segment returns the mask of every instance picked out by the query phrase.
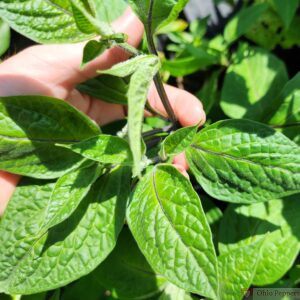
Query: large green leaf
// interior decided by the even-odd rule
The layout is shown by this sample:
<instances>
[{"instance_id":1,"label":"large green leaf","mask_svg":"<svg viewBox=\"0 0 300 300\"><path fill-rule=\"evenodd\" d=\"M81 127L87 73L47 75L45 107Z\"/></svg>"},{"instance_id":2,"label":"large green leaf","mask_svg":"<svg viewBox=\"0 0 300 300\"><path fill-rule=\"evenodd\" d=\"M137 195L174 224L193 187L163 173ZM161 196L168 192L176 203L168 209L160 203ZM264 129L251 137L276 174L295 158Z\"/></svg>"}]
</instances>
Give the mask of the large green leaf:
<instances>
[{"instance_id":1,"label":"large green leaf","mask_svg":"<svg viewBox=\"0 0 300 300\"><path fill-rule=\"evenodd\" d=\"M248 118L254 120L261 121L269 111L274 108L273 106L278 95L288 79L286 68L283 62L276 57L265 50L258 48L253 48L241 46L238 52L235 56L233 64L227 69L221 96L221 106L226 115L232 118Z\"/></svg>"},{"instance_id":2,"label":"large green leaf","mask_svg":"<svg viewBox=\"0 0 300 300\"><path fill-rule=\"evenodd\" d=\"M115 136L107 135L103 134L81 142L69 145L59 145L69 149L79 154L88 159L99 162L105 164L132 164L132 154L129 145L127 141L121 138Z\"/></svg>"},{"instance_id":3,"label":"large green leaf","mask_svg":"<svg viewBox=\"0 0 300 300\"><path fill-rule=\"evenodd\" d=\"M253 281L254 285L264 286L275 282L279 279L290 269L299 253L300 245L300 220L298 216L300 205L299 194L280 200L275 200L265 203L258 203L250 205L230 205L226 211L220 225L219 239L220 237L219 249L222 254L229 253L235 249L251 244L262 239L265 239L261 252L261 258L258 263L256 274ZM253 253L255 258L257 253Z\"/></svg>"},{"instance_id":4,"label":"large green leaf","mask_svg":"<svg viewBox=\"0 0 300 300\"><path fill-rule=\"evenodd\" d=\"M133 194L127 213L127 221L138 245L153 269L171 282L188 291L212 298L216 298L218 287L217 261L210 229L204 214L199 197L188 180L171 165L158 165L139 182Z\"/></svg>"},{"instance_id":5,"label":"large green leaf","mask_svg":"<svg viewBox=\"0 0 300 300\"><path fill-rule=\"evenodd\" d=\"M280 104L279 108L275 111L273 111L269 123L274 126L279 128L283 133L293 140L299 144L300 142L300 73L299 73L287 83L283 89L279 97L278 101Z\"/></svg>"},{"instance_id":6,"label":"large green leaf","mask_svg":"<svg viewBox=\"0 0 300 300\"><path fill-rule=\"evenodd\" d=\"M40 231L43 221L44 212L47 206L53 185L33 181L18 187L11 201L0 224L0 291L13 294L29 294L57 288L77 279L89 273L94 269L105 259L115 246L120 231L123 226L125 217L125 210L130 184L130 171L126 168L118 168L100 178L94 185L89 193L70 217L64 222L52 228L42 236L37 235Z\"/></svg>"},{"instance_id":7,"label":"large green leaf","mask_svg":"<svg viewBox=\"0 0 300 300\"><path fill-rule=\"evenodd\" d=\"M88 193L91 187L100 175L103 169L104 168L89 162L87 164L82 166L76 170L70 172L58 179L55 185L50 198L49 199L47 207L45 210L44 219L44 224L42 230L42 232L60 223L69 217L76 209Z\"/></svg>"},{"instance_id":8,"label":"large green leaf","mask_svg":"<svg viewBox=\"0 0 300 300\"><path fill-rule=\"evenodd\" d=\"M156 274L149 265L140 251L130 232L127 227L125 227L118 240L117 246L105 261L94 271L99 283L104 286L107 290L111 291L113 297L117 299L147 299L151 296L157 295L162 289L166 283L166 279L161 276Z\"/></svg>"},{"instance_id":9,"label":"large green leaf","mask_svg":"<svg viewBox=\"0 0 300 300\"><path fill-rule=\"evenodd\" d=\"M288 28L290 25L295 15L299 4L299 0L289 0L285 1L279 0L271 0L271 1L273 4L273 6L278 14L282 20L286 28Z\"/></svg>"},{"instance_id":10,"label":"large green leaf","mask_svg":"<svg viewBox=\"0 0 300 300\"><path fill-rule=\"evenodd\" d=\"M208 194L217 199L230 202L243 203L250 203L266 201L289 195L294 194L300 191L300 149L297 145L282 134L267 126L253 121L245 120L225 120L216 123L207 127L198 133L193 142L186 152L189 165L198 182Z\"/></svg>"},{"instance_id":11,"label":"large green leaf","mask_svg":"<svg viewBox=\"0 0 300 300\"><path fill-rule=\"evenodd\" d=\"M133 9L137 14L143 23L144 23L145 27L150 29L153 34L157 29L166 25L170 22L176 19L185 6L189 0L170 0L166 1L156 0L128 0Z\"/></svg>"},{"instance_id":12,"label":"large green leaf","mask_svg":"<svg viewBox=\"0 0 300 300\"><path fill-rule=\"evenodd\" d=\"M263 244L263 240L254 243L249 245L236 248L225 253L218 257L218 262L220 273L220 298L223 300L240 300L243 296L242 292L247 290L250 287L256 272L257 266L260 259L260 251Z\"/></svg>"},{"instance_id":13,"label":"large green leaf","mask_svg":"<svg viewBox=\"0 0 300 300\"><path fill-rule=\"evenodd\" d=\"M3 170L22 175L38 178L57 178L72 168L83 159L82 157L68 150L55 146L55 143L71 143L78 142L96 135L100 133L99 127L86 116L62 100L40 96L17 96L0 98L0 170Z\"/></svg>"},{"instance_id":14,"label":"large green leaf","mask_svg":"<svg viewBox=\"0 0 300 300\"><path fill-rule=\"evenodd\" d=\"M225 40L229 43L231 43L238 39L241 36L248 31L248 30L257 20L268 7L268 3L261 3L259 4L250 6L250 7L243 8L238 14L234 16L226 26L225 28L224 35Z\"/></svg>"},{"instance_id":15,"label":"large green leaf","mask_svg":"<svg viewBox=\"0 0 300 300\"><path fill-rule=\"evenodd\" d=\"M6 52L9 47L10 43L10 29L9 25L0 18L0 56L1 56Z\"/></svg>"},{"instance_id":16,"label":"large green leaf","mask_svg":"<svg viewBox=\"0 0 300 300\"><path fill-rule=\"evenodd\" d=\"M70 6L65 1L55 0L57 1L43 0L5 0L0 2L0 16L15 30L37 42L44 43L55 43L76 42L88 39L90 36L82 33L78 30L71 11L69 10Z\"/></svg>"}]
</instances>

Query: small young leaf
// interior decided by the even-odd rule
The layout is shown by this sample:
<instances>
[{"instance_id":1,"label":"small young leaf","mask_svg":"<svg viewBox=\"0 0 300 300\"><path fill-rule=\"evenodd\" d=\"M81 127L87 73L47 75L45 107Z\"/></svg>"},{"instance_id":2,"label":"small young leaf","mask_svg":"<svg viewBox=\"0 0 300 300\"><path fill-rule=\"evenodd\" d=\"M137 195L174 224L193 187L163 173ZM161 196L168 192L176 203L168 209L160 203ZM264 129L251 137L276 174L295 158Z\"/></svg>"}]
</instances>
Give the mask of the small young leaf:
<instances>
[{"instance_id":1,"label":"small young leaf","mask_svg":"<svg viewBox=\"0 0 300 300\"><path fill-rule=\"evenodd\" d=\"M69 6L68 1L54 0L47 1L43 0L8 0L6 1L0 1L0 16L15 30L37 42L42 43L54 43L77 42L89 39L91 36L82 33L78 30L72 13L68 10Z\"/></svg>"},{"instance_id":2,"label":"small young leaf","mask_svg":"<svg viewBox=\"0 0 300 300\"><path fill-rule=\"evenodd\" d=\"M182 128L176 131L167 137L163 142L161 146L160 154L163 159L167 159L167 157L171 157L175 155L179 154L185 151L191 144L194 138L197 133L198 127L198 123L197 125L188 127Z\"/></svg>"},{"instance_id":3,"label":"small young leaf","mask_svg":"<svg viewBox=\"0 0 300 300\"><path fill-rule=\"evenodd\" d=\"M1 40L0 47L0 56L1 56L8 50L10 43L10 29L9 25L0 18L0 42Z\"/></svg>"},{"instance_id":4,"label":"small young leaf","mask_svg":"<svg viewBox=\"0 0 300 300\"><path fill-rule=\"evenodd\" d=\"M150 29L153 34L156 30L166 25L172 21L176 19L185 6L189 0L172 0L168 1L154 0L128 0L133 9L139 17L144 24L146 28Z\"/></svg>"},{"instance_id":5,"label":"small young leaf","mask_svg":"<svg viewBox=\"0 0 300 300\"><path fill-rule=\"evenodd\" d=\"M81 142L69 145L63 144L58 145L60 146L69 149L79 154L88 159L99 162L105 164L122 164L126 163L128 164L132 164L132 156L131 151L129 145L127 141L121 138L115 136L105 135L103 134Z\"/></svg>"},{"instance_id":6,"label":"small young leaf","mask_svg":"<svg viewBox=\"0 0 300 300\"><path fill-rule=\"evenodd\" d=\"M291 267L299 253L300 247L300 221L298 217L300 207L299 194L280 200L273 200L266 203L258 203L250 205L230 205L227 209L221 222L219 230L219 240L220 238L219 249L221 254L229 253L238 248L250 245L255 241L264 239L264 243L261 250L261 259L259 260L255 276L253 282L254 285L265 286L273 283L280 279ZM253 257L256 257L256 252Z\"/></svg>"},{"instance_id":7,"label":"small young leaf","mask_svg":"<svg viewBox=\"0 0 300 300\"><path fill-rule=\"evenodd\" d=\"M116 168L96 181L89 193L70 217L62 223L52 228L42 236L38 235L43 225L44 211L47 207L53 184L46 184L42 182L36 182L18 187L8 206L0 225L0 291L13 294L31 294L53 289L67 284L91 272L105 259L115 246L119 234L124 224L126 204L129 192L130 182L130 170L126 168Z\"/></svg>"},{"instance_id":8,"label":"small young leaf","mask_svg":"<svg viewBox=\"0 0 300 300\"><path fill-rule=\"evenodd\" d=\"M245 8L243 8L238 14L234 16L226 26L225 28L224 35L225 40L230 44L236 40L241 36L248 31L251 26L255 23L262 14L263 12L267 10L269 4L265 3L261 3Z\"/></svg>"},{"instance_id":9,"label":"small young leaf","mask_svg":"<svg viewBox=\"0 0 300 300\"><path fill-rule=\"evenodd\" d=\"M44 221L42 232L62 222L70 216L76 209L87 194L93 184L101 174L103 168L95 164L94 165L89 162L85 165L80 167L76 170L69 173L59 178L55 185L46 209L45 208Z\"/></svg>"},{"instance_id":10,"label":"small young leaf","mask_svg":"<svg viewBox=\"0 0 300 300\"><path fill-rule=\"evenodd\" d=\"M216 123L207 127L198 133L193 142L186 152L189 165L198 182L207 193L216 199L230 202L243 203L250 203L268 201L278 197L282 197L300 192L300 149L297 145L282 134L263 124L247 120L225 120Z\"/></svg>"},{"instance_id":11,"label":"small young leaf","mask_svg":"<svg viewBox=\"0 0 300 300\"><path fill-rule=\"evenodd\" d=\"M161 276L156 274L149 265L145 258L140 251L130 232L126 226L120 235L116 248L113 251L108 257L94 272L98 282L111 292L113 297L117 299L147 299L151 296L158 295L166 283L166 279Z\"/></svg>"},{"instance_id":12,"label":"small young leaf","mask_svg":"<svg viewBox=\"0 0 300 300\"><path fill-rule=\"evenodd\" d=\"M276 57L265 50L258 48L253 48L241 46L235 56L235 61L228 69L226 74L221 96L221 106L225 114L230 117L235 119L242 118L246 118L258 121L262 121L266 115L276 102L278 96L288 79L287 71L283 62Z\"/></svg>"},{"instance_id":13,"label":"small young leaf","mask_svg":"<svg viewBox=\"0 0 300 300\"><path fill-rule=\"evenodd\" d=\"M60 176L73 168L82 161L82 157L65 149L55 146L56 143L72 143L81 141L99 134L100 132L99 127L87 117L64 101L52 98L40 96L17 96L13 97L0 97L0 170L3 170L14 173L27 176L48 179L60 177Z\"/></svg>"},{"instance_id":14,"label":"small young leaf","mask_svg":"<svg viewBox=\"0 0 300 300\"><path fill-rule=\"evenodd\" d=\"M276 11L284 23L284 24L287 29L290 25L295 15L299 4L299 0L290 0L286 1L278 0L271 0Z\"/></svg>"},{"instance_id":15,"label":"small young leaf","mask_svg":"<svg viewBox=\"0 0 300 300\"><path fill-rule=\"evenodd\" d=\"M77 88L79 91L97 99L110 103L120 104L123 105L127 105L128 98L127 100L128 85L124 79L113 76L107 75L101 75L77 86Z\"/></svg>"},{"instance_id":16,"label":"small young leaf","mask_svg":"<svg viewBox=\"0 0 300 300\"><path fill-rule=\"evenodd\" d=\"M130 81L128 93L128 120L129 138L130 146L133 156L133 177L141 175L142 166L141 165L143 156L142 149L142 129L144 112L144 108L146 103L150 85L154 77L159 70L160 66L159 58L153 56L142 64L139 65L138 68L132 76Z\"/></svg>"},{"instance_id":17,"label":"small young leaf","mask_svg":"<svg viewBox=\"0 0 300 300\"><path fill-rule=\"evenodd\" d=\"M139 183L133 194L127 213L127 221L138 245L153 269L171 282L188 291L215 299L218 288L217 260L212 240L211 232L203 211L199 197L188 180L171 165L157 165L151 172L147 173Z\"/></svg>"},{"instance_id":18,"label":"small young leaf","mask_svg":"<svg viewBox=\"0 0 300 300\"><path fill-rule=\"evenodd\" d=\"M132 75L139 67L145 64L148 64L153 61L158 59L155 56L151 55L140 55L123 62L119 63L115 65L111 68L107 70L101 70L97 73L104 74L120 77L124 77Z\"/></svg>"},{"instance_id":19,"label":"small young leaf","mask_svg":"<svg viewBox=\"0 0 300 300\"><path fill-rule=\"evenodd\" d=\"M90 62L99 56L104 53L104 51L108 49L109 48L109 44L105 41L100 41L90 40L85 46L83 53L83 57L81 67L83 68Z\"/></svg>"},{"instance_id":20,"label":"small young leaf","mask_svg":"<svg viewBox=\"0 0 300 300\"><path fill-rule=\"evenodd\" d=\"M261 249L263 245L264 239L252 244L234 249L218 257L218 264L220 272L220 298L224 300L239 300L243 297L241 293L244 289L246 291L251 285L260 259L260 255Z\"/></svg>"}]
</instances>

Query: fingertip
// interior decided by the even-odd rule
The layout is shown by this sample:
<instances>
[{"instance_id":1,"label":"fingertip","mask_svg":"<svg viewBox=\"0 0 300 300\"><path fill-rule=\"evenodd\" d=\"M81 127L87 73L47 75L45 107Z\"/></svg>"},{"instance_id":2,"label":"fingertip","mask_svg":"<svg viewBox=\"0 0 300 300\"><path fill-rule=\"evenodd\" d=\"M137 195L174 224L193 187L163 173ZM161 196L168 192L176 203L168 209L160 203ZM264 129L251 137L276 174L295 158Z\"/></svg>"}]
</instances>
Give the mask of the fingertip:
<instances>
[{"instance_id":1,"label":"fingertip","mask_svg":"<svg viewBox=\"0 0 300 300\"><path fill-rule=\"evenodd\" d=\"M205 123L206 119L206 115L204 111L202 103L193 95L183 90L180 90L177 96L176 96L178 100L176 101L175 112L177 115L178 119L182 126L193 126L199 124L199 126L201 126Z\"/></svg>"},{"instance_id":2,"label":"fingertip","mask_svg":"<svg viewBox=\"0 0 300 300\"><path fill-rule=\"evenodd\" d=\"M205 123L206 119L206 115L204 111L203 106L199 99L193 95L186 91L173 87L174 86L165 85L166 92L168 96L171 105L178 120L182 126L193 126L197 124L201 126ZM160 98L156 90L154 85L152 84L149 94L149 102L153 108L155 110L166 117L167 115Z\"/></svg>"},{"instance_id":3,"label":"fingertip","mask_svg":"<svg viewBox=\"0 0 300 300\"><path fill-rule=\"evenodd\" d=\"M184 170L188 170L189 168L186 158L185 153L181 153L181 154L175 156L173 160L173 164L182 166L182 167Z\"/></svg>"},{"instance_id":4,"label":"fingertip","mask_svg":"<svg viewBox=\"0 0 300 300\"><path fill-rule=\"evenodd\" d=\"M0 193L0 215L2 215L6 207L8 202L12 195L16 186L20 179L20 176L1 171L0 172L0 188L1 186Z\"/></svg>"}]
</instances>

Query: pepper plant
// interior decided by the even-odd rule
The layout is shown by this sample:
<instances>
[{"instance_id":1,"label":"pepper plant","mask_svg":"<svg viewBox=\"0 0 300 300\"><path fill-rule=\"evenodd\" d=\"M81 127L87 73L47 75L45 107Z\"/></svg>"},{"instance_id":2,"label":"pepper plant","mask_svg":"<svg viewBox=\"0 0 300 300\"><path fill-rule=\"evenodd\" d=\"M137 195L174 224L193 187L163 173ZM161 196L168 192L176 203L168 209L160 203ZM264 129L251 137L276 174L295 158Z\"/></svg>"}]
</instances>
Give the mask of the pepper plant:
<instances>
[{"instance_id":1,"label":"pepper plant","mask_svg":"<svg viewBox=\"0 0 300 300\"><path fill-rule=\"evenodd\" d=\"M54 290L53 299L76 299L79 289L86 289L92 299L105 299L105 289L115 299L189 299L203 297L210 299L242 299L241 291L253 285L262 286L276 282L289 270L299 253L300 245L299 199L300 185L300 149L297 143L276 129L276 125L289 125L297 122L286 123L285 115L292 110L293 101L298 108L292 112L295 119L299 114L299 74L288 82L284 66L273 56L267 59L264 51L259 49L252 50L242 43L232 62L241 62L246 52L248 61L241 65L233 64L228 68L222 92L221 106L230 119L219 120L199 129L197 125L180 129L164 88L161 73L161 60L157 53L155 36L176 19L188 0L130 0L129 3L144 25L148 51L135 50L126 41L126 35L114 32L110 24L127 6L122 1L74 0L5 0L0 2L0 17L14 29L40 43L58 43L88 41L83 52L82 68L109 48L118 47L127 52L129 59L106 70L99 71L99 77L77 87L80 91L99 96L102 100L128 106L127 124L122 130L109 134L80 112L62 100L41 96L16 96L0 98L0 169L24 176L13 196L0 223L0 293L28 295ZM242 73L250 65L271 63L280 72L265 73L265 79L270 80L277 90L259 103L261 115L257 113L254 95L243 94L242 80L232 86L232 75ZM219 37L204 46L215 50L207 53L206 64L228 65L228 49L233 42L245 33L250 20L243 18L238 29L234 18L228 25L224 33L225 49L219 42ZM169 119L161 121L165 125L150 131L144 130L144 109L156 114L146 103L149 87L153 80ZM182 152L186 153L193 183L171 165L173 157ZM246 13L241 11L242 16L258 18L266 8L266 4L257 4ZM174 48L181 55L191 55L199 40L192 45L184 42ZM223 214L211 199L231 203ZM164 60L163 72L176 72L176 65ZM277 102L278 110L264 113L271 101ZM201 23L193 25L193 34L201 32ZM194 55L193 60L200 64L200 57ZM263 93L258 84L256 93ZM241 103L234 103L236 94ZM217 233L215 224L221 222Z\"/></svg>"}]
</instances>

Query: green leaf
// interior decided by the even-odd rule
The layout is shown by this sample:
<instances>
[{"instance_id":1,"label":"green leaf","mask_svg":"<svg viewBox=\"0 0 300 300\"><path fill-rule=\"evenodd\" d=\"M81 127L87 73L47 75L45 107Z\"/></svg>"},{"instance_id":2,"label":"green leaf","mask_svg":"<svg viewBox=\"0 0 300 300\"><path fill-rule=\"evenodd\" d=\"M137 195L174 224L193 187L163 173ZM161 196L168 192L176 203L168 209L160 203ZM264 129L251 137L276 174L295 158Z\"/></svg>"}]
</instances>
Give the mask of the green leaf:
<instances>
[{"instance_id":1,"label":"green leaf","mask_svg":"<svg viewBox=\"0 0 300 300\"><path fill-rule=\"evenodd\" d=\"M88 162L87 164L59 178L55 185L50 198L46 210L45 208L44 221L42 232L62 222L70 216L76 209L88 193L91 188L93 184L101 174L103 170L103 167Z\"/></svg>"},{"instance_id":2,"label":"green leaf","mask_svg":"<svg viewBox=\"0 0 300 300\"><path fill-rule=\"evenodd\" d=\"M155 56L151 55L140 55L123 62L119 63L107 70L102 70L98 71L98 73L120 77L126 77L131 75L141 66L145 64L148 64L153 61L158 59Z\"/></svg>"},{"instance_id":3,"label":"green leaf","mask_svg":"<svg viewBox=\"0 0 300 300\"><path fill-rule=\"evenodd\" d=\"M147 299L151 296L157 295L162 289L166 283L166 279L154 272L140 251L129 230L125 227L121 233L116 247L106 260L95 270L95 276L98 280L98 282L111 292L112 296L117 299Z\"/></svg>"},{"instance_id":4,"label":"green leaf","mask_svg":"<svg viewBox=\"0 0 300 300\"><path fill-rule=\"evenodd\" d=\"M289 195L294 194L300 191L300 149L297 145L282 134L263 124L247 120L225 120L216 123L207 127L198 133L191 146L186 152L189 165L198 182L209 195L219 200L240 203L250 203L266 201Z\"/></svg>"},{"instance_id":5,"label":"green leaf","mask_svg":"<svg viewBox=\"0 0 300 300\"><path fill-rule=\"evenodd\" d=\"M125 0L102 0L100 1L96 0L92 0L91 3L94 7L94 9L96 13L96 18L105 22L109 24L111 23L115 20L122 15L128 5Z\"/></svg>"},{"instance_id":6,"label":"green leaf","mask_svg":"<svg viewBox=\"0 0 300 300\"><path fill-rule=\"evenodd\" d=\"M142 143L141 138L144 110L151 82L158 71L160 67L160 61L158 57L153 55L141 55L113 66L110 70L98 71L103 74L107 74L120 77L125 77L132 74L127 95L128 101L128 120L129 138L130 146L133 156L134 167L133 168L133 176L140 176L142 167Z\"/></svg>"},{"instance_id":7,"label":"green leaf","mask_svg":"<svg viewBox=\"0 0 300 300\"><path fill-rule=\"evenodd\" d=\"M231 118L248 118L254 120L261 121L273 106L278 95L289 78L284 63L272 54L260 48L251 48L244 45L239 48L239 52L235 55L234 62L227 70L221 96L221 106L225 114Z\"/></svg>"},{"instance_id":8,"label":"green leaf","mask_svg":"<svg viewBox=\"0 0 300 300\"><path fill-rule=\"evenodd\" d=\"M1 19L0 20L0 42L1 40L0 47L0 56L2 56L8 49L10 45L10 28L8 24Z\"/></svg>"},{"instance_id":9,"label":"green leaf","mask_svg":"<svg viewBox=\"0 0 300 300\"><path fill-rule=\"evenodd\" d=\"M80 31L85 34L92 34L97 33L103 36L108 36L114 34L113 30L109 24L95 18L95 13L88 0L69 0L71 4L74 18L77 26Z\"/></svg>"},{"instance_id":10,"label":"green leaf","mask_svg":"<svg viewBox=\"0 0 300 300\"><path fill-rule=\"evenodd\" d=\"M250 40L262 47L270 50L275 48L276 45L281 42L282 38L284 35L283 24L280 18L273 9L269 8L269 9L265 11L246 33L245 36Z\"/></svg>"},{"instance_id":11,"label":"green leaf","mask_svg":"<svg viewBox=\"0 0 300 300\"><path fill-rule=\"evenodd\" d=\"M294 47L292 46L296 46L300 47L300 31L297 29L300 28L300 16L296 15L288 29L288 30L284 32L282 39L280 42L280 44L283 48L287 48L288 49Z\"/></svg>"},{"instance_id":12,"label":"green leaf","mask_svg":"<svg viewBox=\"0 0 300 300\"><path fill-rule=\"evenodd\" d=\"M164 291L158 300L191 300L193 299L189 293L188 293L184 290L170 283L168 283Z\"/></svg>"},{"instance_id":13,"label":"green leaf","mask_svg":"<svg viewBox=\"0 0 300 300\"><path fill-rule=\"evenodd\" d=\"M300 80L300 72L286 84L278 98L278 102L280 105L277 110L273 111L269 123L277 128L286 135L293 140L298 143L300 142Z\"/></svg>"},{"instance_id":14,"label":"green leaf","mask_svg":"<svg viewBox=\"0 0 300 300\"><path fill-rule=\"evenodd\" d=\"M163 70L170 72L171 75L177 77L186 76L195 73L196 71L203 70L212 65L218 64L220 60L220 54L203 47L195 47L192 45L187 45L187 53L183 56L178 57L172 60L163 60Z\"/></svg>"},{"instance_id":15,"label":"green leaf","mask_svg":"<svg viewBox=\"0 0 300 300\"><path fill-rule=\"evenodd\" d=\"M211 74L211 75L205 82L202 88L198 91L196 95L201 101L203 105L206 114L209 114L215 103L219 102L220 94L218 88L219 77L221 72L220 71L216 71Z\"/></svg>"},{"instance_id":16,"label":"green leaf","mask_svg":"<svg viewBox=\"0 0 300 300\"><path fill-rule=\"evenodd\" d=\"M79 91L97 99L110 103L120 104L123 105L127 105L128 98L127 100L128 85L124 79L108 75L102 75L95 78L89 80L83 83L76 87Z\"/></svg>"},{"instance_id":17,"label":"green leaf","mask_svg":"<svg viewBox=\"0 0 300 300\"><path fill-rule=\"evenodd\" d=\"M227 252L218 257L218 262L220 273L220 298L226 300L240 300L243 296L242 292L247 290L251 286L260 258L260 254L264 239L257 242L246 246L242 246Z\"/></svg>"},{"instance_id":18,"label":"green leaf","mask_svg":"<svg viewBox=\"0 0 300 300\"><path fill-rule=\"evenodd\" d=\"M153 34L156 30L162 27L175 20L188 2L188 0L171 0L167 1L155 0L128 0L133 9L139 17L144 24L147 30L148 27Z\"/></svg>"},{"instance_id":19,"label":"green leaf","mask_svg":"<svg viewBox=\"0 0 300 300\"><path fill-rule=\"evenodd\" d=\"M81 67L83 68L90 62L99 56L104 53L104 51L108 49L109 47L109 43L108 45L107 41L100 41L90 40L85 46L83 53L83 57Z\"/></svg>"},{"instance_id":20,"label":"green leaf","mask_svg":"<svg viewBox=\"0 0 300 300\"><path fill-rule=\"evenodd\" d=\"M197 125L188 127L185 127L178 130L169 135L163 142L161 145L160 155L163 159L167 159L167 157L171 157L175 155L179 154L185 151L191 144L198 130L198 123Z\"/></svg>"},{"instance_id":21,"label":"green leaf","mask_svg":"<svg viewBox=\"0 0 300 300\"><path fill-rule=\"evenodd\" d=\"M0 291L13 294L30 294L53 289L67 284L91 272L103 261L114 248L119 234L124 224L126 204L130 185L130 173L128 168L118 168L103 176L94 184L91 190L72 215L64 222L52 228L42 236L37 235L40 231L43 221L44 212L48 204L53 185L35 181L19 186L16 191L8 206L0 225Z\"/></svg>"},{"instance_id":22,"label":"green leaf","mask_svg":"<svg viewBox=\"0 0 300 300\"><path fill-rule=\"evenodd\" d=\"M229 253L235 249L249 245L264 238L264 244L261 250L261 258L258 263L256 274L253 281L253 285L263 286L274 283L279 279L290 269L299 253L300 245L300 222L298 216L299 208L300 210L299 194L280 200L273 200L266 203L258 203L250 205L230 205L226 211L220 225L220 237L219 249L222 254ZM255 258L257 253L253 253Z\"/></svg>"},{"instance_id":23,"label":"green leaf","mask_svg":"<svg viewBox=\"0 0 300 300\"><path fill-rule=\"evenodd\" d=\"M69 149L79 154L88 159L99 162L105 164L132 164L132 156L129 145L127 141L121 138L115 136L107 135L102 134L87 140L82 141L82 142L69 145L64 145L60 144L59 146Z\"/></svg>"},{"instance_id":24,"label":"green leaf","mask_svg":"<svg viewBox=\"0 0 300 300\"><path fill-rule=\"evenodd\" d=\"M244 8L237 14L232 18L226 26L224 32L224 37L226 41L226 42L230 44L236 40L249 30L251 26L255 23L262 14L263 12L267 10L269 4L265 3L261 3L259 4L253 5L249 7Z\"/></svg>"},{"instance_id":25,"label":"green leaf","mask_svg":"<svg viewBox=\"0 0 300 300\"><path fill-rule=\"evenodd\" d=\"M298 265L300 264L296 265L290 270L289 275L290 278L296 286L297 285L300 283L300 265Z\"/></svg>"},{"instance_id":26,"label":"green leaf","mask_svg":"<svg viewBox=\"0 0 300 300\"><path fill-rule=\"evenodd\" d=\"M210 229L204 214L199 197L188 180L171 165L158 165L148 172L138 184L133 194L127 213L128 224L139 247L153 269L179 287L191 292L215 299L218 288L217 261Z\"/></svg>"},{"instance_id":27,"label":"green leaf","mask_svg":"<svg viewBox=\"0 0 300 300\"><path fill-rule=\"evenodd\" d=\"M3 170L22 175L38 178L56 178L60 176L73 168L82 161L82 157L68 150L55 146L56 143L71 143L78 142L99 134L100 130L98 126L82 113L77 110L62 100L40 96L17 96L13 97L0 97L0 170Z\"/></svg>"},{"instance_id":28,"label":"green leaf","mask_svg":"<svg viewBox=\"0 0 300 300\"><path fill-rule=\"evenodd\" d=\"M300 122L300 72L288 82L283 89L279 97L278 103L280 103L280 107L272 113L274 114L269 122L272 125L287 125L295 123Z\"/></svg>"},{"instance_id":29,"label":"green leaf","mask_svg":"<svg viewBox=\"0 0 300 300\"><path fill-rule=\"evenodd\" d=\"M140 64L138 68L132 76L130 80L129 88L128 93L128 126L129 134L128 132L130 146L133 156L133 176L141 176L143 154L142 149L142 130L144 113L144 109L147 99L150 86L153 78L159 70L160 66L160 61L158 57L152 56L154 57L149 58L147 62Z\"/></svg>"},{"instance_id":30,"label":"green leaf","mask_svg":"<svg viewBox=\"0 0 300 300\"><path fill-rule=\"evenodd\" d=\"M278 14L282 20L286 28L288 28L290 25L295 15L299 4L299 0L289 0L285 1L279 0L273 0L271 1L273 5L273 6Z\"/></svg>"},{"instance_id":31,"label":"green leaf","mask_svg":"<svg viewBox=\"0 0 300 300\"><path fill-rule=\"evenodd\" d=\"M98 282L97 274L94 270L93 272L73 283L65 287L60 300L83 300L81 299L88 300L107 300L110 298L107 298L106 293L107 290Z\"/></svg>"},{"instance_id":32,"label":"green leaf","mask_svg":"<svg viewBox=\"0 0 300 300\"><path fill-rule=\"evenodd\" d=\"M8 0L0 2L0 16L15 30L35 41L41 43L56 43L77 42L89 39L91 36L82 33L78 30L72 13L68 10L69 6L65 1L55 0L57 1L33 0Z\"/></svg>"}]
</instances>

